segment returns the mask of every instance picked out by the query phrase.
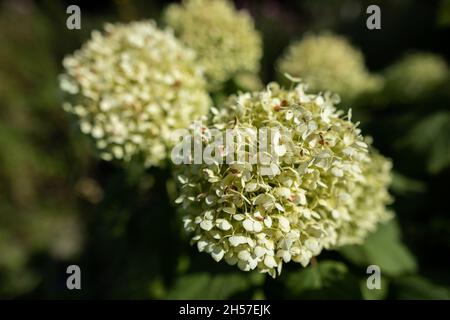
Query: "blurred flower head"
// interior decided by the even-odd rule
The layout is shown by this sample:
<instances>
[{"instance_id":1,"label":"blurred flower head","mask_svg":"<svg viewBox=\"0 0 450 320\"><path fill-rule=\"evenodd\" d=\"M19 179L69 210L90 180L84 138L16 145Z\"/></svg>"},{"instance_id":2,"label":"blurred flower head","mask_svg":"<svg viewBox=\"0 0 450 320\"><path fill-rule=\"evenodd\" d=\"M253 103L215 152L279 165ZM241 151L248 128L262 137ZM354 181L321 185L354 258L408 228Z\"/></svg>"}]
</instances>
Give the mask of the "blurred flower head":
<instances>
[{"instance_id":1,"label":"blurred flower head","mask_svg":"<svg viewBox=\"0 0 450 320\"><path fill-rule=\"evenodd\" d=\"M366 176L371 169L372 161L360 131L351 120L351 114L345 115L335 108L336 97L328 93L318 95L306 93L303 83L290 90L285 90L275 83L271 83L262 92L244 93L232 97L218 110L213 107L208 128L201 128L203 145L207 143L212 130L239 129L236 150L245 150L246 158L232 162L214 161L208 163L183 165L178 176L181 196L175 201L182 206L185 229L193 234L192 241L202 251L209 253L216 261L223 260L245 271L256 270L274 277L281 272L282 265L292 260L305 266L324 248L331 248L342 242L359 242L368 232L372 230L382 214L378 212L385 204L385 177ZM273 153L257 154L266 159L255 164L248 160L253 156L249 151L254 149L251 129L263 127L277 128L282 133ZM270 167L270 174L263 174L263 167ZM227 147L221 156L230 157ZM371 190L381 194L372 198Z\"/></svg>"},{"instance_id":2,"label":"blurred flower head","mask_svg":"<svg viewBox=\"0 0 450 320\"><path fill-rule=\"evenodd\" d=\"M224 82L242 72L257 73L262 53L262 45L261 36L255 28L253 21L249 14L243 11L237 11L229 0L187 0L179 4L170 5L167 9L164 16L166 23L175 30L175 34L188 46L197 52L199 61L204 68L208 81L210 89L216 89Z\"/></svg>"},{"instance_id":3,"label":"blurred flower head","mask_svg":"<svg viewBox=\"0 0 450 320\"><path fill-rule=\"evenodd\" d=\"M195 62L195 53L181 44L171 32L158 29L153 21L124 24L106 24L104 32L94 31L90 40L79 50L64 59L65 72L60 78L61 88L73 97L64 104L64 109L78 117L81 130L95 139L97 146L101 151L101 157L106 160L119 159L127 161L136 155L141 155L146 166L159 165L165 160L170 143L169 137L172 130L185 127L191 120L207 112L210 103L210 99L205 89L205 83L200 69Z\"/></svg>"},{"instance_id":4,"label":"blurred flower head","mask_svg":"<svg viewBox=\"0 0 450 320\"><path fill-rule=\"evenodd\" d=\"M284 54L277 62L278 71L282 74L287 73L295 77L299 77L309 83L311 91L320 91L329 90L339 94L346 101L353 99L363 93L375 91L381 88L382 84L381 77L370 74L365 65L362 52L355 48L343 37L329 33L325 33L317 35L307 35L302 40L292 43L286 50Z\"/></svg>"},{"instance_id":5,"label":"blurred flower head","mask_svg":"<svg viewBox=\"0 0 450 320\"><path fill-rule=\"evenodd\" d=\"M414 53L406 56L391 66L388 67L385 72L385 78L386 80L385 87L390 97L397 101L404 102L409 102L430 97L440 85L444 84L449 78L449 70L445 60L438 55L430 53Z\"/></svg>"}]
</instances>

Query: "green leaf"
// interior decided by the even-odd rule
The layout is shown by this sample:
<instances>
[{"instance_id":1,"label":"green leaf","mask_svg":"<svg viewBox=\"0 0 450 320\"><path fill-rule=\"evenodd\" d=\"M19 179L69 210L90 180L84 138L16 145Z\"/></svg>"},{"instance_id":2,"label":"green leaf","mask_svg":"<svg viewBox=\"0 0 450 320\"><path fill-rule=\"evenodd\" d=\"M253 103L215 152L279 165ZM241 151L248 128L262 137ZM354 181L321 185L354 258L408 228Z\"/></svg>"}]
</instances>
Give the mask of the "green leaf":
<instances>
[{"instance_id":1,"label":"green leaf","mask_svg":"<svg viewBox=\"0 0 450 320\"><path fill-rule=\"evenodd\" d=\"M347 245L340 248L339 251L341 255L354 264L360 267L362 267L370 265L368 262L367 253L366 255L365 248L361 245Z\"/></svg>"},{"instance_id":2,"label":"green leaf","mask_svg":"<svg viewBox=\"0 0 450 320\"><path fill-rule=\"evenodd\" d=\"M437 24L442 27L446 27L450 26L450 0L441 0L438 8L437 17Z\"/></svg>"},{"instance_id":3,"label":"green leaf","mask_svg":"<svg viewBox=\"0 0 450 320\"><path fill-rule=\"evenodd\" d=\"M407 247L400 242L398 227L395 223L390 223L379 227L379 231L369 237L364 245L369 262L380 266L382 272L392 276L395 276L406 273L412 273L416 271L416 263L413 256L407 248Z\"/></svg>"},{"instance_id":4,"label":"green leaf","mask_svg":"<svg viewBox=\"0 0 450 320\"><path fill-rule=\"evenodd\" d=\"M365 279L361 280L360 285L362 296L365 300L381 300L386 298L388 293L389 286L389 282L388 281L385 277L381 277L381 285L380 289L369 289L367 285L367 279Z\"/></svg>"},{"instance_id":5,"label":"green leaf","mask_svg":"<svg viewBox=\"0 0 450 320\"><path fill-rule=\"evenodd\" d=\"M180 277L168 294L167 299L226 299L239 292L249 289L251 286L260 284L263 279L264 281L264 275L260 274L251 274L244 273L212 275L205 273L198 273L196 274L189 274Z\"/></svg>"},{"instance_id":6,"label":"green leaf","mask_svg":"<svg viewBox=\"0 0 450 320\"><path fill-rule=\"evenodd\" d=\"M419 122L408 134L404 142L407 145L412 149L426 156L428 171L434 174L441 171L450 165L450 112L437 112Z\"/></svg>"},{"instance_id":7,"label":"green leaf","mask_svg":"<svg viewBox=\"0 0 450 320\"><path fill-rule=\"evenodd\" d=\"M379 226L378 230L367 238L363 245L359 246L345 246L340 249L341 254L356 265L366 267L373 264L379 266L382 274L388 275L393 277L404 274L414 273L417 268L415 259L405 245L401 243L400 236L400 232L398 226L394 221Z\"/></svg>"},{"instance_id":8,"label":"green leaf","mask_svg":"<svg viewBox=\"0 0 450 320\"><path fill-rule=\"evenodd\" d=\"M303 291L321 289L331 285L332 283L341 279L348 273L348 269L343 263L335 261L323 261L315 265L311 265L297 273L291 273L287 278L286 284L290 291L297 294Z\"/></svg>"},{"instance_id":9,"label":"green leaf","mask_svg":"<svg viewBox=\"0 0 450 320\"><path fill-rule=\"evenodd\" d=\"M166 289L162 280L159 276L152 281L151 282L149 286L149 293L151 298L154 299L161 299L165 297L166 293Z\"/></svg>"},{"instance_id":10,"label":"green leaf","mask_svg":"<svg viewBox=\"0 0 450 320\"><path fill-rule=\"evenodd\" d=\"M425 299L446 300L450 299L450 291L447 289L434 284L422 277L418 276L407 276L395 280L397 294L396 298L401 299Z\"/></svg>"},{"instance_id":11,"label":"green leaf","mask_svg":"<svg viewBox=\"0 0 450 320\"><path fill-rule=\"evenodd\" d=\"M417 193L419 193L425 191L425 185L423 182L413 179L410 178L400 174L400 173L394 171L393 174L393 178L391 186L392 191L398 194Z\"/></svg>"}]
</instances>

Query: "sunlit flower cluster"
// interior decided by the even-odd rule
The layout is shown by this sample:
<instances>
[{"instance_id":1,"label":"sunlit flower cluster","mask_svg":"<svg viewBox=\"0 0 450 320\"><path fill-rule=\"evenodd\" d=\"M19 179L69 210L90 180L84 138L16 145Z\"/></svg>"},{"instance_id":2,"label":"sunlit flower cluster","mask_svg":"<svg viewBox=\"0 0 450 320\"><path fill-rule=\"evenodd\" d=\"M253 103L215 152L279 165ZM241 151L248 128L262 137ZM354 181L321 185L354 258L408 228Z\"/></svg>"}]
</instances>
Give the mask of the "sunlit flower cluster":
<instances>
[{"instance_id":1,"label":"sunlit flower cluster","mask_svg":"<svg viewBox=\"0 0 450 320\"><path fill-rule=\"evenodd\" d=\"M413 101L417 99L429 97L439 86L446 82L449 77L449 70L445 60L440 56L430 53L416 53L404 57L396 63L389 67L385 70L386 86L389 96L393 98L397 101L408 102Z\"/></svg>"},{"instance_id":2,"label":"sunlit flower cluster","mask_svg":"<svg viewBox=\"0 0 450 320\"><path fill-rule=\"evenodd\" d=\"M197 52L200 64L204 67L208 82L211 89L217 88L224 82L242 72L257 72L259 68L259 62L262 55L262 41L249 14L244 11L237 11L229 0L186 0L179 4L174 4L168 7L165 13L165 22L175 30L175 34L188 46Z\"/></svg>"},{"instance_id":3,"label":"sunlit flower cluster","mask_svg":"<svg viewBox=\"0 0 450 320\"><path fill-rule=\"evenodd\" d=\"M200 128L203 145L209 145L210 131L232 129L239 132L235 150L217 147L222 157L227 157L236 150L244 150L244 161L237 160L233 162L219 161L181 166L178 178L180 185L180 196L176 201L181 205L185 229L193 234L192 240L200 251L209 253L215 261L223 260L245 271L255 270L275 276L281 272L282 265L292 260L305 266L324 249L343 244L360 242L365 235L387 216L384 208L388 197L386 186L388 182L389 164L377 156L372 159L367 145L357 126L351 122L351 114L345 115L335 108L336 97L327 93L318 95L306 93L304 85L300 84L291 90L282 89L277 83L271 83L262 92L244 93L232 97L219 109L214 108L206 126ZM250 160L254 155L248 150L255 150L252 128L276 128L282 133L270 152L255 154L261 160L254 164Z\"/></svg>"},{"instance_id":4,"label":"sunlit flower cluster","mask_svg":"<svg viewBox=\"0 0 450 320\"><path fill-rule=\"evenodd\" d=\"M372 92L381 88L382 84L382 79L378 76L370 74L365 65L363 54L359 50L355 48L343 37L327 33L316 35L307 35L302 40L292 43L277 63L279 74L288 73L293 76L301 78L310 84L310 89L314 91L320 91L329 90L338 94L345 100L353 99L363 93Z\"/></svg>"},{"instance_id":5,"label":"sunlit flower cluster","mask_svg":"<svg viewBox=\"0 0 450 320\"><path fill-rule=\"evenodd\" d=\"M70 102L64 103L64 108L78 117L81 130L95 139L97 147L101 150L101 157L106 160L118 159L129 160L137 155L142 156L146 166L159 165L166 159L170 144L170 137L172 130L185 127L198 116L206 113L210 105L210 99L207 93L201 70L195 62L195 53L180 43L171 32L158 29L152 20L127 24L106 24L104 32L94 31L90 40L79 50L64 59L65 74L60 77L61 88L71 95Z\"/></svg>"}]
</instances>

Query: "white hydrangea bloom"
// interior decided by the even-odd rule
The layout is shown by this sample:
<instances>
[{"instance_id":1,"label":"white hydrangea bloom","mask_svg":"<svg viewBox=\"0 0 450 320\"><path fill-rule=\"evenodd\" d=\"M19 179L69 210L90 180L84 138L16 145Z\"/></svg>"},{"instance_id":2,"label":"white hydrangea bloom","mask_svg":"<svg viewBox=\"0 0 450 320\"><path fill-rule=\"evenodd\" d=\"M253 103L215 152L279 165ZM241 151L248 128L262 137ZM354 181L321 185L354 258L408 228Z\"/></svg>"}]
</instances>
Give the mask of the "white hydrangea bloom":
<instances>
[{"instance_id":1,"label":"white hydrangea bloom","mask_svg":"<svg viewBox=\"0 0 450 320\"><path fill-rule=\"evenodd\" d=\"M209 89L216 89L224 82L242 72L256 73L259 69L259 63L262 56L262 44L261 37L255 28L254 23L249 14L244 11L237 11L230 0L185 0L180 4L174 4L168 7L164 15L166 23L175 30L175 34L188 46L197 52L199 61L205 69L205 73L209 82Z\"/></svg>"},{"instance_id":2,"label":"white hydrangea bloom","mask_svg":"<svg viewBox=\"0 0 450 320\"><path fill-rule=\"evenodd\" d=\"M382 177L376 186L369 185L378 177L366 178L367 168L372 163L367 145L356 125L335 108L334 96L307 94L302 83L292 90L284 90L273 82L263 92L245 93L230 98L220 110L214 109L208 127L201 127L203 145L208 145L212 130L235 129L240 134L236 150L245 150L246 159L253 157L249 151L253 147L252 128L272 127L281 130L279 142L266 160L253 164L248 161L217 161L210 164L186 164L180 168L179 178L181 195L177 200L184 215L184 228L193 234L192 242L196 244L199 251L207 252L217 261L223 260L245 271L255 270L275 276L281 272L283 263L293 261L305 266L325 248L331 248L342 243L356 242L375 226L384 208L385 185ZM362 194L375 189L384 195L370 199L371 194ZM262 169L266 165L272 169L270 175L262 174ZM218 150L224 150L220 157L226 158L231 153L219 146ZM370 213L373 205L377 212ZM365 223L366 216L371 220Z\"/></svg>"},{"instance_id":3,"label":"white hydrangea bloom","mask_svg":"<svg viewBox=\"0 0 450 320\"><path fill-rule=\"evenodd\" d=\"M97 146L101 151L101 157L106 160L117 159L129 160L136 155L141 155L146 166L159 165L166 159L168 150L171 146L170 135L174 129L186 127L196 117L206 113L210 104L210 99L206 91L202 73L195 61L195 55L192 50L185 47L175 38L171 32L158 29L152 20L127 24L106 24L104 32L94 31L90 40L79 50L64 59L65 74L60 77L61 88L72 96L71 103L65 102L64 109L78 117L81 130L95 139Z\"/></svg>"}]
</instances>

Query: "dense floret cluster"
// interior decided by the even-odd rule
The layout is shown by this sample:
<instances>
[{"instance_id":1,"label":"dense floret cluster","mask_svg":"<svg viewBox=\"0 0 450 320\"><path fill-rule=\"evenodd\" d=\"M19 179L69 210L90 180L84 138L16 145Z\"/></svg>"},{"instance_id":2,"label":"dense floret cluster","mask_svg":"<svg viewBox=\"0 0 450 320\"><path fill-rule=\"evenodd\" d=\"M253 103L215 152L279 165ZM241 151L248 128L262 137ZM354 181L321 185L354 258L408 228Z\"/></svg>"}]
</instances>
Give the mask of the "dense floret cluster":
<instances>
[{"instance_id":1,"label":"dense floret cluster","mask_svg":"<svg viewBox=\"0 0 450 320\"><path fill-rule=\"evenodd\" d=\"M368 232L373 230L378 222L385 220L390 217L384 206L389 202L388 190L390 163L379 155L369 153L369 147L357 126L351 122L351 114L345 116L335 108L336 97L329 94L319 95L306 93L304 85L299 84L292 90L285 90L275 83L271 83L262 92L244 93L232 97L219 109L214 109L207 125L199 128L204 148L210 144L213 130L220 131L231 130L236 134L233 149L225 139L223 145L214 144L218 154L202 164L193 164L182 166L179 176L181 196L176 201L182 205L185 229L194 234L192 240L200 251L208 252L217 262L222 259L244 271L255 270L275 276L281 272L283 264L292 260L305 266L324 248L331 248L343 244L361 242ZM265 151L251 152L259 149L260 140L255 139L255 129L270 128L279 133L276 143ZM239 158L239 152L245 156Z\"/></svg>"},{"instance_id":2,"label":"dense floret cluster","mask_svg":"<svg viewBox=\"0 0 450 320\"><path fill-rule=\"evenodd\" d=\"M218 88L224 82L243 72L254 73L258 71L262 52L262 45L261 36L255 28L253 21L249 14L244 11L237 11L229 0L186 0L179 4L174 4L168 7L165 13L165 22L174 29L176 35L188 46L196 51L198 55L199 62L204 68L210 89Z\"/></svg>"},{"instance_id":3,"label":"dense floret cluster","mask_svg":"<svg viewBox=\"0 0 450 320\"><path fill-rule=\"evenodd\" d=\"M65 109L78 117L81 130L95 139L97 146L101 151L101 157L106 160L118 159L129 160L138 154L142 156L146 166L160 165L164 161L171 146L170 141L171 132L175 129L186 127L196 117L206 113L210 105L210 99L205 88L205 82L200 68L195 61L195 53L180 43L171 32L158 29L153 21L145 21L126 24L107 24L104 32L94 31L90 40L79 50L64 59L65 74L61 75L60 80L62 89L71 95L71 101L64 104Z\"/></svg>"}]
</instances>

